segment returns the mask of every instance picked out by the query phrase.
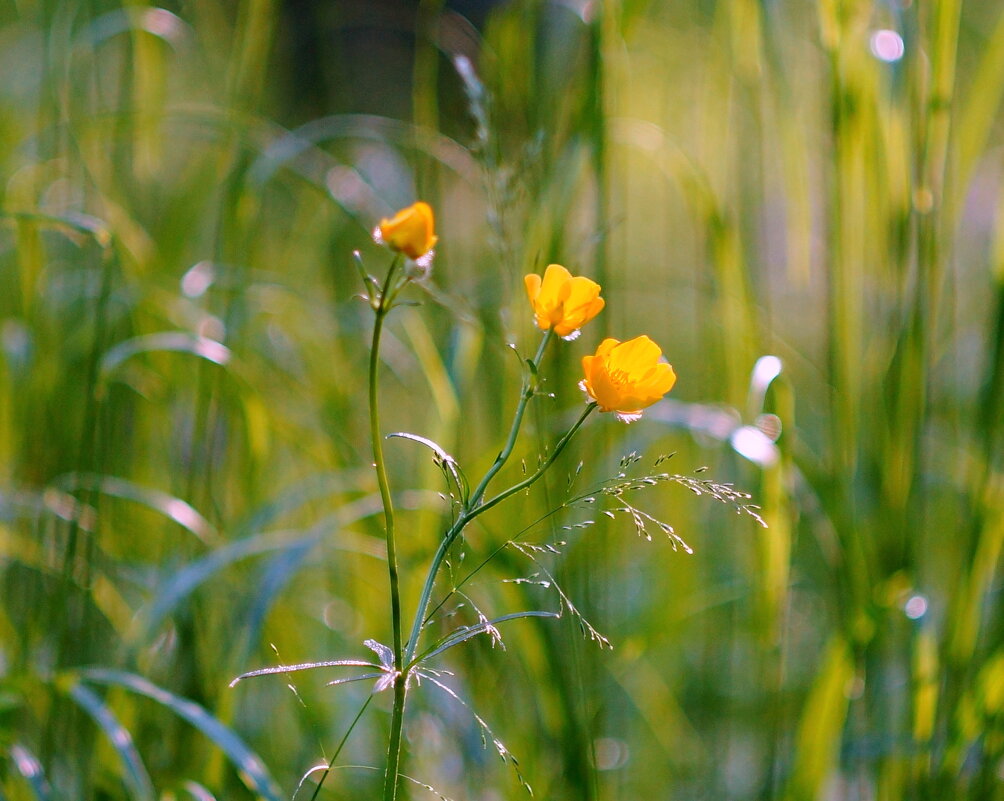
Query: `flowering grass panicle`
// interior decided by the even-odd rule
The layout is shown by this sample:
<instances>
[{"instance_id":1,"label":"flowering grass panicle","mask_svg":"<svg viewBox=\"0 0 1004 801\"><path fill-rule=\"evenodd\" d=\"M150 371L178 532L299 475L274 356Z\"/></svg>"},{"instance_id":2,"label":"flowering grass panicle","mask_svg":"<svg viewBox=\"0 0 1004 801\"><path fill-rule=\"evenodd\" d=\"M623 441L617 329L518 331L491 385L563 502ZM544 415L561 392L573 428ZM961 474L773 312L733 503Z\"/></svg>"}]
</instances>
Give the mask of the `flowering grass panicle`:
<instances>
[{"instance_id":1,"label":"flowering grass panicle","mask_svg":"<svg viewBox=\"0 0 1004 801\"><path fill-rule=\"evenodd\" d=\"M570 340L577 337L582 326L594 318L605 307L605 300L600 296L601 286L587 277L573 276L563 265L551 264L546 268L543 278L532 273L525 276L524 283L534 313L537 327L545 331L553 329L558 336Z\"/></svg>"},{"instance_id":2,"label":"flowering grass panicle","mask_svg":"<svg viewBox=\"0 0 1004 801\"><path fill-rule=\"evenodd\" d=\"M594 354L583 357L582 364L585 377L579 384L590 399L597 403L601 412L615 412L620 420L630 423L640 418L643 410L661 399L675 384L676 376L672 366L661 360L662 352L658 345L643 335L623 343L610 337L602 341Z\"/></svg>"},{"instance_id":3,"label":"flowering grass panicle","mask_svg":"<svg viewBox=\"0 0 1004 801\"><path fill-rule=\"evenodd\" d=\"M405 254L408 258L416 260L428 254L436 244L438 239L434 232L434 215L430 206L421 200L400 210L391 219L383 218L374 232L374 238L378 243L387 245L391 249Z\"/></svg>"}]
</instances>

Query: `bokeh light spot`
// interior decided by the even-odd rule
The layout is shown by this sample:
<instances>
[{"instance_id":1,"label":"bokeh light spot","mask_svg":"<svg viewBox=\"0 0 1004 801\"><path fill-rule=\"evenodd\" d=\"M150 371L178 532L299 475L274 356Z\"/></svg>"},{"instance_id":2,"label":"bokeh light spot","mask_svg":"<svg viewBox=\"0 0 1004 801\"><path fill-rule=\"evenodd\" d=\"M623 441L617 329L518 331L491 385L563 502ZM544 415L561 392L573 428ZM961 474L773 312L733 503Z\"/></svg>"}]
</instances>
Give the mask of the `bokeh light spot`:
<instances>
[{"instance_id":1,"label":"bokeh light spot","mask_svg":"<svg viewBox=\"0 0 1004 801\"><path fill-rule=\"evenodd\" d=\"M904 611L908 618L915 620L921 618L926 612L928 608L928 601L923 595L915 594L908 599L904 605Z\"/></svg>"},{"instance_id":2,"label":"bokeh light spot","mask_svg":"<svg viewBox=\"0 0 1004 801\"><path fill-rule=\"evenodd\" d=\"M870 50L875 57L887 63L897 62L904 56L905 46L903 39L897 32L887 29L881 29L874 32L870 39Z\"/></svg>"}]
</instances>

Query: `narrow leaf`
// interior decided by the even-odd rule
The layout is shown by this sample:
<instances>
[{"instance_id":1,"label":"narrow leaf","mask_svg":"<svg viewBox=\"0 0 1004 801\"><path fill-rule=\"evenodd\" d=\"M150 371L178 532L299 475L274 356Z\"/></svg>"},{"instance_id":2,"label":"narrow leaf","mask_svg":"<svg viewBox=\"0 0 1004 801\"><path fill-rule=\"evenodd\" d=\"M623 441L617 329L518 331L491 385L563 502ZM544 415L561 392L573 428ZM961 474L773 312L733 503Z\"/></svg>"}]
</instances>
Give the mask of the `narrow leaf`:
<instances>
[{"instance_id":1,"label":"narrow leaf","mask_svg":"<svg viewBox=\"0 0 1004 801\"><path fill-rule=\"evenodd\" d=\"M391 648L373 639L368 639L363 642L367 647L374 651L378 656L383 667L388 668L393 668L395 663L394 653Z\"/></svg>"},{"instance_id":2,"label":"narrow leaf","mask_svg":"<svg viewBox=\"0 0 1004 801\"><path fill-rule=\"evenodd\" d=\"M338 667L342 666L365 667L380 669L380 665L358 660L333 660L325 661L273 666L252 671L241 674L230 682L229 686L233 687L243 679L265 675L286 674L301 671L327 667Z\"/></svg>"},{"instance_id":3,"label":"narrow leaf","mask_svg":"<svg viewBox=\"0 0 1004 801\"><path fill-rule=\"evenodd\" d=\"M251 750L235 732L201 706L167 691L137 675L121 671L99 668L79 670L79 676L86 681L107 685L120 686L158 702L201 731L225 753L237 769L242 782L253 792L270 801L282 801L282 793L260 758Z\"/></svg>"},{"instance_id":4,"label":"narrow leaf","mask_svg":"<svg viewBox=\"0 0 1004 801\"><path fill-rule=\"evenodd\" d=\"M447 650L489 630L497 624L515 619L534 617L543 618L560 618L560 613L545 611L528 611L505 615L497 618L479 623L452 633L442 640L440 644L432 650L421 657L418 661L420 663L439 655Z\"/></svg>"},{"instance_id":5,"label":"narrow leaf","mask_svg":"<svg viewBox=\"0 0 1004 801\"><path fill-rule=\"evenodd\" d=\"M375 672L352 677L338 679L327 682L325 686L336 686L357 681L372 679L382 679L388 675L385 671Z\"/></svg>"},{"instance_id":6,"label":"narrow leaf","mask_svg":"<svg viewBox=\"0 0 1004 801\"><path fill-rule=\"evenodd\" d=\"M432 440L418 435L405 432L396 432L387 435L387 438L401 438L416 442L425 446L432 450L436 457L436 463L443 471L447 478L452 480L460 493L462 500L466 501L469 494L469 485L466 477L455 458L447 452L442 447Z\"/></svg>"},{"instance_id":7,"label":"narrow leaf","mask_svg":"<svg viewBox=\"0 0 1004 801\"><path fill-rule=\"evenodd\" d=\"M40 761L28 749L21 745L15 744L8 749L10 756L18 773L26 780L33 793L34 797L40 801L48 801L51 797L51 791Z\"/></svg>"},{"instance_id":8,"label":"narrow leaf","mask_svg":"<svg viewBox=\"0 0 1004 801\"><path fill-rule=\"evenodd\" d=\"M102 377L107 380L108 376L123 363L130 358L143 353L162 352L186 353L206 360L221 366L227 365L232 357L232 352L223 344L211 339L181 331L172 331L151 334L133 338L119 343L107 351L102 358L100 367Z\"/></svg>"},{"instance_id":9,"label":"narrow leaf","mask_svg":"<svg viewBox=\"0 0 1004 801\"><path fill-rule=\"evenodd\" d=\"M216 797L206 788L202 785L194 781L186 781L181 787L198 801L217 801Z\"/></svg>"},{"instance_id":10,"label":"narrow leaf","mask_svg":"<svg viewBox=\"0 0 1004 801\"><path fill-rule=\"evenodd\" d=\"M121 723L111 710L97 694L77 680L70 680L64 689L95 721L102 730L117 753L125 770L123 779L131 791L132 797L146 801L152 801L157 797L150 777L135 746L130 733Z\"/></svg>"},{"instance_id":11,"label":"narrow leaf","mask_svg":"<svg viewBox=\"0 0 1004 801\"><path fill-rule=\"evenodd\" d=\"M208 520L189 504L181 499L160 490L142 486L126 479L102 474L80 473L69 473L56 480L61 489L71 491L77 489L90 489L106 495L136 502L162 514L190 532L206 545L212 545L222 541L220 535Z\"/></svg>"}]
</instances>

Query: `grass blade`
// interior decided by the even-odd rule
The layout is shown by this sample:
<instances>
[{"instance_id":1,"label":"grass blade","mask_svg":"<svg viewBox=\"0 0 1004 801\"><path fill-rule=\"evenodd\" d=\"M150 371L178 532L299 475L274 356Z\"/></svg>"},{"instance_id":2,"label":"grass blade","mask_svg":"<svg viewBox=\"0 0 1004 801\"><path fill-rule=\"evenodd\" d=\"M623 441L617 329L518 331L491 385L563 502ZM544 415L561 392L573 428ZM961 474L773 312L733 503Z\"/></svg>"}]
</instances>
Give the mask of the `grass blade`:
<instances>
[{"instance_id":1,"label":"grass blade","mask_svg":"<svg viewBox=\"0 0 1004 801\"><path fill-rule=\"evenodd\" d=\"M75 679L69 677L66 681L56 681L94 720L102 730L108 741L118 754L124 769L123 780L130 789L132 797L141 801L155 801L156 795L151 779L135 746L130 732L124 727L111 710L97 694Z\"/></svg>"},{"instance_id":2,"label":"grass blade","mask_svg":"<svg viewBox=\"0 0 1004 801\"><path fill-rule=\"evenodd\" d=\"M42 765L32 752L20 744L13 744L8 751L18 773L25 779L31 789L34 796L38 801L48 801L51 797L51 789L45 775Z\"/></svg>"},{"instance_id":3,"label":"grass blade","mask_svg":"<svg viewBox=\"0 0 1004 801\"><path fill-rule=\"evenodd\" d=\"M104 668L81 669L76 675L84 681L113 686L119 686L155 701L164 706L200 731L221 749L235 766L242 781L250 790L268 801L283 801L282 792L259 757L250 749L236 733L203 707L189 700L180 697L135 674Z\"/></svg>"}]
</instances>

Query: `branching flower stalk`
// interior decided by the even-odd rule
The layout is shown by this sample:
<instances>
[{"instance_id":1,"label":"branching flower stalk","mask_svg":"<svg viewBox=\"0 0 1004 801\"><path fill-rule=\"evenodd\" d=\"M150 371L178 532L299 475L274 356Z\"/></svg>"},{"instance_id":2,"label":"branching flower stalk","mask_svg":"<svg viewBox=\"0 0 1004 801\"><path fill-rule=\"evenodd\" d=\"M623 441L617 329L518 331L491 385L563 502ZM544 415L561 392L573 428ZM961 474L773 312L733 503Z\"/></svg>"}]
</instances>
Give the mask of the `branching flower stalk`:
<instances>
[{"instance_id":1,"label":"branching flower stalk","mask_svg":"<svg viewBox=\"0 0 1004 801\"><path fill-rule=\"evenodd\" d=\"M378 687L393 686L394 700L389 734L383 801L395 801L400 774L405 710L411 675L427 676L422 666L428 654L417 655L433 590L451 547L475 518L512 496L531 487L547 472L594 410L617 412L617 417L628 422L641 416L642 409L662 398L676 380L671 367L661 360L661 350L645 336L624 344L608 338L596 353L583 359L585 378L581 385L588 398L584 410L529 476L485 500L490 484L513 455L528 404L539 392L539 367L555 334L569 341L578 337L580 328L605 308L600 286L586 277L572 275L562 265L548 265L543 277L528 274L524 282L537 327L544 332L534 358L525 360L523 385L504 446L472 492L467 492L467 483L455 462L449 466L460 493L456 518L441 539L430 562L407 641L402 640L400 587L394 529L394 511L382 445L378 398L379 351L382 329L399 293L419 272L400 268L403 254L427 270L435 241L432 210L421 201L384 220L375 231L375 238L396 252L382 286L362 271L375 318L369 364L369 407L373 456L383 508L392 611L393 665L386 664L386 675ZM436 445L413 435L405 435L435 447L441 460L452 459Z\"/></svg>"},{"instance_id":2,"label":"branching flower stalk","mask_svg":"<svg viewBox=\"0 0 1004 801\"><path fill-rule=\"evenodd\" d=\"M399 771L403 722L407 693L407 675L404 669L399 572L397 564L393 506L382 445L378 399L378 376L380 341L384 322L401 290L410 282L413 274L406 271L398 275L403 255L424 267L431 263L432 249L438 240L434 230L434 213L429 205L420 201L400 211L391 218L382 220L374 232L375 239L391 248L396 253L382 286L377 287L376 282L363 272L363 278L375 316L369 363L369 392L370 436L383 511L391 601L394 672L393 686L394 700L386 766L384 796L389 801L395 798Z\"/></svg>"},{"instance_id":3,"label":"branching flower stalk","mask_svg":"<svg viewBox=\"0 0 1004 801\"><path fill-rule=\"evenodd\" d=\"M537 378L539 367L547 347L553 335L553 329L548 329L541 341L536 354L529 366L529 374L524 377L520 400L517 406L509 434L505 446L472 494L469 505L476 505L486 490L489 483L507 461L514 448L525 411L529 402L537 392Z\"/></svg>"},{"instance_id":4,"label":"branching flower stalk","mask_svg":"<svg viewBox=\"0 0 1004 801\"><path fill-rule=\"evenodd\" d=\"M379 381L381 337L388 317L402 291L428 274L436 241L433 211L420 201L379 222L373 238L395 252L382 283L365 271L358 253L356 259L366 291L364 296L374 313L368 375L369 422L373 462L382 504L391 607L392 647L367 639L364 644L377 654L379 662L347 659L271 667L242 674L233 683L247 677L326 667L357 667L376 671L333 681L329 685L376 678L373 693L392 688L394 694L384 777L383 801L396 801L401 771L405 709L412 677L425 679L463 704L455 692L437 678L444 674L426 664L431 658L483 631L498 637L495 623L527 617L558 617L561 613L541 611L516 612L490 620L479 611L480 625L458 630L420 653L420 640L428 622L432 593L451 548L477 517L538 482L558 459L593 411L612 412L625 423L639 418L645 408L661 399L672 387L676 377L656 344L644 336L623 343L607 338L593 355L582 358L586 404L576 420L540 459L534 472L491 496L488 489L514 453L528 404L540 393L540 366L553 339L575 340L581 328L605 307L600 286L584 276L574 276L560 265L548 265L542 278L531 273L524 281L537 328L543 332L533 359L523 359L523 383L504 445L473 490L456 460L432 441L416 434L400 433L388 435L417 441L433 450L446 478L456 487L455 519L443 534L430 561L407 639L403 639L401 589L395 538L395 514L380 426ZM512 758L502 743L491 736L503 758ZM491 734L483 720L475 714L476 721ZM574 612L572 604L562 595L563 604ZM336 752L323 775L333 769Z\"/></svg>"},{"instance_id":5,"label":"branching flower stalk","mask_svg":"<svg viewBox=\"0 0 1004 801\"><path fill-rule=\"evenodd\" d=\"M465 501L454 522L444 535L430 563L407 643L401 648L401 626L400 588L394 538L394 513L382 448L377 395L380 336L383 324L392 306L392 299L409 278L404 276L395 284L396 269L399 259L395 259L377 298L371 302L376 316L370 356L370 413L374 460L384 511L388 566L391 586L394 647L394 700L389 737L384 789L384 801L394 801L397 790L402 748L404 716L410 677L421 661L416 655L433 589L442 566L451 547L469 524L478 516L513 495L535 484L553 464L588 417L598 407L595 402L588 403L575 423L557 442L547 457L532 474L488 500L483 499L491 481L507 462L514 450L527 406L538 391L538 369L553 335L550 329L544 333L534 359L530 361L505 445L475 489Z\"/></svg>"},{"instance_id":6,"label":"branching flower stalk","mask_svg":"<svg viewBox=\"0 0 1004 801\"><path fill-rule=\"evenodd\" d=\"M438 573L451 546L470 522L480 515L512 495L528 488L543 476L565 448L571 439L588 417L597 407L595 403L589 403L576 422L562 437L557 443L546 460L542 462L536 471L522 481L501 492L489 501L480 504L472 497L443 538L431 562L415 616L405 655L406 672L417 666L415 655L422 630L426 622L426 613ZM522 416L522 409L518 409L514 421L514 431L519 428L515 423ZM493 468L502 466L497 460ZM490 479L490 475L486 474L486 478Z\"/></svg>"}]
</instances>

